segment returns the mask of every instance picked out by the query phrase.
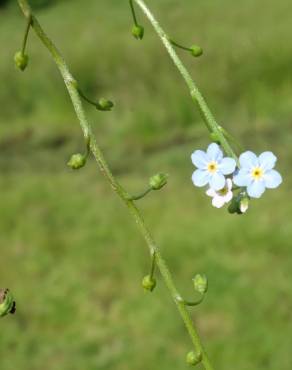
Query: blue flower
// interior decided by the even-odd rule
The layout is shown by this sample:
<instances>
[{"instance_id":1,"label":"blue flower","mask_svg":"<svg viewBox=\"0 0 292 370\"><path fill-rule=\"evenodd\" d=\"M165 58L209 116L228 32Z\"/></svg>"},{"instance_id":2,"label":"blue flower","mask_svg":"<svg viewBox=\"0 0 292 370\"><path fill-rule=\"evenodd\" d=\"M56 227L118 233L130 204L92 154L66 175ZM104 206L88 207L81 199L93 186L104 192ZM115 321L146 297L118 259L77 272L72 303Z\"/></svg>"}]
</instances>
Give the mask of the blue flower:
<instances>
[{"instance_id":1,"label":"blue flower","mask_svg":"<svg viewBox=\"0 0 292 370\"><path fill-rule=\"evenodd\" d=\"M241 187L247 187L247 192L249 196L255 198L259 198L264 192L266 188L270 189L277 188L282 182L282 178L280 174L273 169L276 163L277 159L273 153L268 151L262 153L258 158L252 151L247 151L239 156L240 167L239 171L235 174L233 180L235 184Z\"/></svg>"},{"instance_id":2,"label":"blue flower","mask_svg":"<svg viewBox=\"0 0 292 370\"><path fill-rule=\"evenodd\" d=\"M210 188L216 191L224 188L226 182L225 180L225 176L234 172L236 165L235 159L227 157L223 158L223 153L218 144L213 143L208 146L207 153L201 150L197 150L192 154L191 158L193 163L198 169L194 172L192 176L192 180L195 186L202 187L209 184Z\"/></svg>"}]
</instances>

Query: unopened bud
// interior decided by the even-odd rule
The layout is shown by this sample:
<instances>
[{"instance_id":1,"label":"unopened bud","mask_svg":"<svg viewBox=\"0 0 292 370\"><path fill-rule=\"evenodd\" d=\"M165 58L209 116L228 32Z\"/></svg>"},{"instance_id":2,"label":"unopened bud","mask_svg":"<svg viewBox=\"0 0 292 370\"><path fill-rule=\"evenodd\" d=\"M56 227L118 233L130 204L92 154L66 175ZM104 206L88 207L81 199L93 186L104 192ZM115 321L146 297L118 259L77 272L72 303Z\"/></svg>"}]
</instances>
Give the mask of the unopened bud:
<instances>
[{"instance_id":1,"label":"unopened bud","mask_svg":"<svg viewBox=\"0 0 292 370\"><path fill-rule=\"evenodd\" d=\"M237 195L237 196L233 198L228 208L229 213L234 214L234 213L241 214L245 213L247 211L249 204L249 198L246 193L247 192L242 192Z\"/></svg>"},{"instance_id":2,"label":"unopened bud","mask_svg":"<svg viewBox=\"0 0 292 370\"><path fill-rule=\"evenodd\" d=\"M77 153L78 154L73 154L67 164L69 167L75 170L79 169L85 166L86 162L86 158L83 154Z\"/></svg>"},{"instance_id":3,"label":"unopened bud","mask_svg":"<svg viewBox=\"0 0 292 370\"><path fill-rule=\"evenodd\" d=\"M151 177L149 181L149 184L152 190L159 190L167 184L168 176L167 174L160 173Z\"/></svg>"},{"instance_id":4,"label":"unopened bud","mask_svg":"<svg viewBox=\"0 0 292 370\"><path fill-rule=\"evenodd\" d=\"M244 197L240 200L240 204L239 206L241 213L245 213L247 210L249 206L249 199L246 195L246 197Z\"/></svg>"},{"instance_id":5,"label":"unopened bud","mask_svg":"<svg viewBox=\"0 0 292 370\"><path fill-rule=\"evenodd\" d=\"M208 288L208 280L206 276L206 275L197 274L192 280L193 280L194 287L196 291L203 295L204 294L207 292Z\"/></svg>"},{"instance_id":6,"label":"unopened bud","mask_svg":"<svg viewBox=\"0 0 292 370\"><path fill-rule=\"evenodd\" d=\"M196 45L192 45L190 49L191 53L194 57L198 57L202 55L203 54L203 50L200 46Z\"/></svg>"},{"instance_id":7,"label":"unopened bud","mask_svg":"<svg viewBox=\"0 0 292 370\"><path fill-rule=\"evenodd\" d=\"M202 356L201 352L197 353L196 353L192 351L187 354L186 359L187 364L191 366L194 366L198 364L202 361Z\"/></svg>"},{"instance_id":8,"label":"unopened bud","mask_svg":"<svg viewBox=\"0 0 292 370\"><path fill-rule=\"evenodd\" d=\"M7 314L11 313L11 314L15 313L16 309L16 304L10 291L8 290L10 289L0 289L0 317L6 316Z\"/></svg>"},{"instance_id":9,"label":"unopened bud","mask_svg":"<svg viewBox=\"0 0 292 370\"><path fill-rule=\"evenodd\" d=\"M110 111L113 107L114 106L113 102L104 98L100 98L97 104L96 103L96 107L98 110L105 111Z\"/></svg>"},{"instance_id":10,"label":"unopened bud","mask_svg":"<svg viewBox=\"0 0 292 370\"><path fill-rule=\"evenodd\" d=\"M14 58L15 65L19 70L24 71L26 68L27 67L29 58L28 55L25 54L20 51L19 51L15 53Z\"/></svg>"},{"instance_id":11,"label":"unopened bud","mask_svg":"<svg viewBox=\"0 0 292 370\"><path fill-rule=\"evenodd\" d=\"M142 285L145 290L152 292L156 286L156 280L155 278L150 276L151 275L148 275L144 277L142 281Z\"/></svg>"},{"instance_id":12,"label":"unopened bud","mask_svg":"<svg viewBox=\"0 0 292 370\"><path fill-rule=\"evenodd\" d=\"M132 29L132 34L136 39L141 40L143 39L144 33L144 28L142 26L138 25L134 25Z\"/></svg>"},{"instance_id":13,"label":"unopened bud","mask_svg":"<svg viewBox=\"0 0 292 370\"><path fill-rule=\"evenodd\" d=\"M217 133L213 132L210 134L210 136L211 140L219 145L221 144L220 139Z\"/></svg>"}]
</instances>

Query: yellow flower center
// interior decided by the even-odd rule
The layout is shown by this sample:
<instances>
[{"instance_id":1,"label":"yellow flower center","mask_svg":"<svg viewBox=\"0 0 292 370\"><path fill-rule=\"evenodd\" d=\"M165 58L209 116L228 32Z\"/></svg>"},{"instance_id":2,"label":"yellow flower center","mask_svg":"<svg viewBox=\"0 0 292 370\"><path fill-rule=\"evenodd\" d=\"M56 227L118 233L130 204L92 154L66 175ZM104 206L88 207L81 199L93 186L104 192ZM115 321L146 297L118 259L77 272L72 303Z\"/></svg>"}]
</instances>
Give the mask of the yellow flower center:
<instances>
[{"instance_id":1,"label":"yellow flower center","mask_svg":"<svg viewBox=\"0 0 292 370\"><path fill-rule=\"evenodd\" d=\"M221 196L225 196L228 192L228 188L226 187L224 187L224 188L218 191L218 192Z\"/></svg>"},{"instance_id":2,"label":"yellow flower center","mask_svg":"<svg viewBox=\"0 0 292 370\"><path fill-rule=\"evenodd\" d=\"M251 173L251 177L252 176L254 180L260 180L263 176L263 169L259 167L255 167L255 169L254 167Z\"/></svg>"},{"instance_id":3,"label":"yellow flower center","mask_svg":"<svg viewBox=\"0 0 292 370\"><path fill-rule=\"evenodd\" d=\"M208 171L212 173L215 173L217 171L218 167L217 163L214 161L213 161L209 163L207 169L208 167Z\"/></svg>"}]
</instances>

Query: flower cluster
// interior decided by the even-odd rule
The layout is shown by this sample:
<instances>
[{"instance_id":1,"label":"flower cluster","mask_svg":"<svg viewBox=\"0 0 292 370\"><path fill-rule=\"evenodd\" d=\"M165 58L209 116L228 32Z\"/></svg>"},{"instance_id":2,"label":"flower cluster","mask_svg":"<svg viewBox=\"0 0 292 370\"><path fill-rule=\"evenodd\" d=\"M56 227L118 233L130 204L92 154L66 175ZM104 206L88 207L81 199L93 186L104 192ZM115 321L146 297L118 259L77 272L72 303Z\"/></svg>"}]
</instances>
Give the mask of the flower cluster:
<instances>
[{"instance_id":1,"label":"flower cluster","mask_svg":"<svg viewBox=\"0 0 292 370\"><path fill-rule=\"evenodd\" d=\"M233 200L238 206L238 213L243 213L248 209L248 198L259 198L264 193L265 189L273 189L278 187L282 181L281 175L274 169L277 159L273 153L268 151L262 153L258 158L252 151L247 151L241 154L239 158L239 166L234 159L229 157L224 157L223 153L218 144L213 143L208 146L207 151L197 150L191 155L192 163L197 167L192 176L193 185L200 187L208 185L209 187L205 193L212 198L212 205L217 208L221 208L225 204ZM233 194L235 190L239 190L239 193L235 198Z\"/></svg>"}]
</instances>

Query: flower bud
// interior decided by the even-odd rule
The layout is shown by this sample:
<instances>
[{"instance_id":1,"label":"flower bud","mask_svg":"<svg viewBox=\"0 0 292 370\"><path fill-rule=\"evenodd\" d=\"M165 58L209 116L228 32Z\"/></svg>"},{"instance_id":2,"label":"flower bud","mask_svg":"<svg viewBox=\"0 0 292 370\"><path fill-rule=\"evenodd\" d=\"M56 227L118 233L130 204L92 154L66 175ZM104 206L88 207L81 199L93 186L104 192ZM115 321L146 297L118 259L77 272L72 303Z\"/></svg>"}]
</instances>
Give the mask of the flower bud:
<instances>
[{"instance_id":1,"label":"flower bud","mask_svg":"<svg viewBox=\"0 0 292 370\"><path fill-rule=\"evenodd\" d=\"M111 103L111 101L104 98L100 98L97 104L96 103L96 107L98 110L105 111L110 111L113 107L114 105L112 101Z\"/></svg>"},{"instance_id":2,"label":"flower bud","mask_svg":"<svg viewBox=\"0 0 292 370\"><path fill-rule=\"evenodd\" d=\"M228 212L232 214L236 213L238 214L242 214L246 212L248 208L249 204L249 198L246 194L245 192L242 192L237 195L237 196L233 198L228 208Z\"/></svg>"},{"instance_id":3,"label":"flower bud","mask_svg":"<svg viewBox=\"0 0 292 370\"><path fill-rule=\"evenodd\" d=\"M167 184L168 176L167 174L160 173L151 177L149 181L149 184L152 190L159 190Z\"/></svg>"},{"instance_id":4,"label":"flower bud","mask_svg":"<svg viewBox=\"0 0 292 370\"><path fill-rule=\"evenodd\" d=\"M86 158L83 154L77 153L78 154L73 154L67 164L69 167L75 170L79 169L85 166L86 162Z\"/></svg>"},{"instance_id":5,"label":"flower bud","mask_svg":"<svg viewBox=\"0 0 292 370\"><path fill-rule=\"evenodd\" d=\"M193 280L194 287L196 291L203 295L204 294L207 292L208 288L208 280L206 276L206 275L197 274L192 280Z\"/></svg>"},{"instance_id":6,"label":"flower bud","mask_svg":"<svg viewBox=\"0 0 292 370\"><path fill-rule=\"evenodd\" d=\"M136 39L141 40L143 39L144 33L144 28L142 26L138 25L134 25L132 29L132 34Z\"/></svg>"},{"instance_id":7,"label":"flower bud","mask_svg":"<svg viewBox=\"0 0 292 370\"><path fill-rule=\"evenodd\" d=\"M245 213L247 210L249 206L249 199L246 195L245 197L242 197L239 204L239 208L241 213Z\"/></svg>"},{"instance_id":8,"label":"flower bud","mask_svg":"<svg viewBox=\"0 0 292 370\"><path fill-rule=\"evenodd\" d=\"M16 309L16 304L11 293L10 293L9 289L0 289L0 317L2 317L10 313L13 314L15 313Z\"/></svg>"},{"instance_id":9,"label":"flower bud","mask_svg":"<svg viewBox=\"0 0 292 370\"><path fill-rule=\"evenodd\" d=\"M156 279L150 276L151 275L147 275L143 278L142 283L142 285L145 290L152 292L156 286Z\"/></svg>"},{"instance_id":10,"label":"flower bud","mask_svg":"<svg viewBox=\"0 0 292 370\"><path fill-rule=\"evenodd\" d=\"M191 366L195 366L201 362L202 360L202 356L201 352L197 353L196 353L192 351L187 354L186 359L187 364Z\"/></svg>"},{"instance_id":11,"label":"flower bud","mask_svg":"<svg viewBox=\"0 0 292 370\"><path fill-rule=\"evenodd\" d=\"M24 71L26 68L27 67L29 58L28 55L24 54L20 51L19 51L15 53L14 58L15 65L19 70Z\"/></svg>"},{"instance_id":12,"label":"flower bud","mask_svg":"<svg viewBox=\"0 0 292 370\"><path fill-rule=\"evenodd\" d=\"M210 132L210 137L212 141L213 142L217 143L219 145L221 144L218 134L214 132L212 132L211 134Z\"/></svg>"},{"instance_id":13,"label":"flower bud","mask_svg":"<svg viewBox=\"0 0 292 370\"><path fill-rule=\"evenodd\" d=\"M202 55L203 54L203 50L200 46L196 45L192 45L194 46L191 46L190 50L191 54L195 57L198 57Z\"/></svg>"}]
</instances>

